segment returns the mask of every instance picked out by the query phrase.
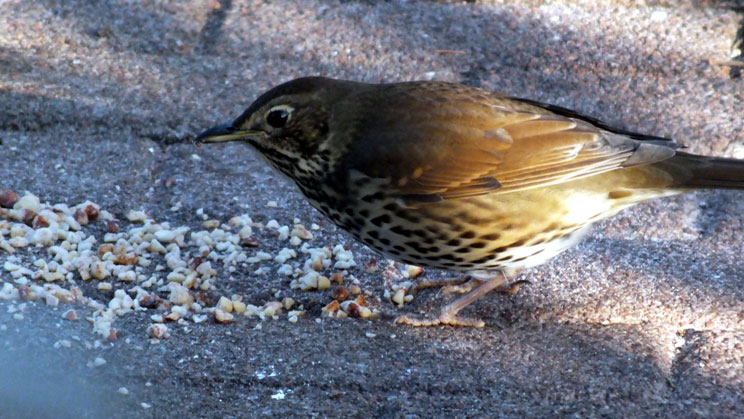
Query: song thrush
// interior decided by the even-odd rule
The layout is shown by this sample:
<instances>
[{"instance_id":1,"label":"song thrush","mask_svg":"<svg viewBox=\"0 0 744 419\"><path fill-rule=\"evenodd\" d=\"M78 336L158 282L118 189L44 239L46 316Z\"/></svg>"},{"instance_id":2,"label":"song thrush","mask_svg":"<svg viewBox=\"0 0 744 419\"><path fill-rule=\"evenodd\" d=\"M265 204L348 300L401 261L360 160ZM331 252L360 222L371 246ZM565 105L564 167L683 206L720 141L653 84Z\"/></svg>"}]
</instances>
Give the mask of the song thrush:
<instances>
[{"instance_id":1,"label":"song thrush","mask_svg":"<svg viewBox=\"0 0 744 419\"><path fill-rule=\"evenodd\" d=\"M361 242L395 260L424 267L467 272L479 285L428 320L402 315L397 321L416 325L449 324L483 326L483 321L456 316L460 310L492 289L504 287L507 279L523 268L538 265L576 244L587 232L590 225L632 205L653 198L673 195L697 188L744 188L744 161L693 155L678 151L679 145L669 139L623 131L563 108L497 94L477 88L446 82L413 82L377 85L315 77L292 80L265 92L233 122L207 130L194 140L200 142L243 141L257 150L269 164L293 180L312 205Z\"/></svg>"}]
</instances>

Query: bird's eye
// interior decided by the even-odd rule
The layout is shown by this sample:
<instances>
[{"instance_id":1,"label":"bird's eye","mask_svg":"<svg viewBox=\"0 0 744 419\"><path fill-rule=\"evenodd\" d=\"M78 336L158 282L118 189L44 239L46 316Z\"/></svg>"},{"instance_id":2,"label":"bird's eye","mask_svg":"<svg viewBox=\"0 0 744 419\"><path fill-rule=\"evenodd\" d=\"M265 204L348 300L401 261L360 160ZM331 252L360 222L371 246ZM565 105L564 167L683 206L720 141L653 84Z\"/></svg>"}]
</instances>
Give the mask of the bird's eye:
<instances>
[{"instance_id":1,"label":"bird's eye","mask_svg":"<svg viewBox=\"0 0 744 419\"><path fill-rule=\"evenodd\" d=\"M267 113L265 117L267 124L274 128L281 128L285 126L289 119L292 108L285 106L277 106L270 109Z\"/></svg>"}]
</instances>

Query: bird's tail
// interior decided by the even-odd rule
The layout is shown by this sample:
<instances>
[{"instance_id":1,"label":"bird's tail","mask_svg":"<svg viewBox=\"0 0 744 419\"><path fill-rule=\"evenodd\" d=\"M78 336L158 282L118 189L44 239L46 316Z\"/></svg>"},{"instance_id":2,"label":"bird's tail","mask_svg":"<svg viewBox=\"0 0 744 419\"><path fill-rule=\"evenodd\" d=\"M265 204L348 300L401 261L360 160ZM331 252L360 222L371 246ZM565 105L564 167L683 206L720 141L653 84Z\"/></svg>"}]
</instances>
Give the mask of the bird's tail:
<instances>
[{"instance_id":1,"label":"bird's tail","mask_svg":"<svg viewBox=\"0 0 744 419\"><path fill-rule=\"evenodd\" d=\"M674 157L654 164L655 165L673 176L673 187L686 188L727 189L744 189L744 160L703 156L685 153L678 151Z\"/></svg>"}]
</instances>

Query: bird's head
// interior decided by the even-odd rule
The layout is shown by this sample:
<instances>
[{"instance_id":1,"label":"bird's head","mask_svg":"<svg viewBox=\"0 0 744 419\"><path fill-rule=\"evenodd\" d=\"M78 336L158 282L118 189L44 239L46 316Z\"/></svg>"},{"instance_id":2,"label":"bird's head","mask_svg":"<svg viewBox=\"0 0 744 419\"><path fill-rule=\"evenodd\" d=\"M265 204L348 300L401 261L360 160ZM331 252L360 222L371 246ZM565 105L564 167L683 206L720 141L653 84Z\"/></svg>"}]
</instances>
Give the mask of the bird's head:
<instances>
[{"instance_id":1,"label":"bird's head","mask_svg":"<svg viewBox=\"0 0 744 419\"><path fill-rule=\"evenodd\" d=\"M196 143L216 143L236 141L243 141L254 147L277 168L291 176L291 168L314 158L325 149L330 138L333 110L358 83L315 77L307 77L293 80L273 88L260 96L233 122L208 129L195 138Z\"/></svg>"}]
</instances>

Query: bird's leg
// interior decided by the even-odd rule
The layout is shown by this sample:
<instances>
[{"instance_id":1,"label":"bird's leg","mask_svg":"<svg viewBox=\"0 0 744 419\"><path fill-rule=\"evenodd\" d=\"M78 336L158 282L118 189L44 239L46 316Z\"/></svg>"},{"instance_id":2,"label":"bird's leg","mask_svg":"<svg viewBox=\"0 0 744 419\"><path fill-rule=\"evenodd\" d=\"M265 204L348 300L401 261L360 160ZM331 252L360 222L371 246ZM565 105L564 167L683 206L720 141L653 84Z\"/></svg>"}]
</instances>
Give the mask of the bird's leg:
<instances>
[{"instance_id":1,"label":"bird's leg","mask_svg":"<svg viewBox=\"0 0 744 419\"><path fill-rule=\"evenodd\" d=\"M487 280L480 281L483 282L468 293L442 308L439 314L436 318L419 318L407 315L399 316L396 320L397 323L402 323L417 326L432 326L441 324L465 326L476 327L483 327L485 324L482 320L457 316L457 313L477 299L495 289L503 288L507 290L513 288L507 283L508 277L502 273Z\"/></svg>"}]
</instances>

